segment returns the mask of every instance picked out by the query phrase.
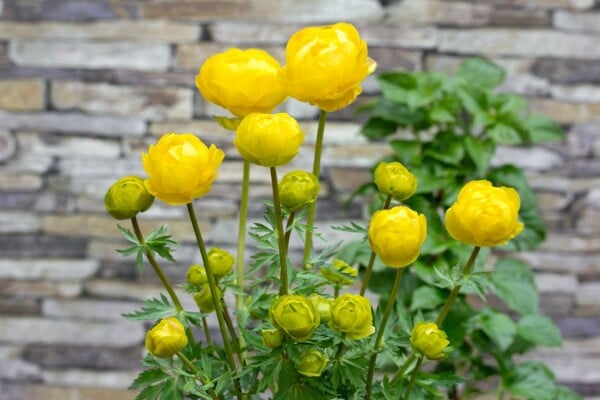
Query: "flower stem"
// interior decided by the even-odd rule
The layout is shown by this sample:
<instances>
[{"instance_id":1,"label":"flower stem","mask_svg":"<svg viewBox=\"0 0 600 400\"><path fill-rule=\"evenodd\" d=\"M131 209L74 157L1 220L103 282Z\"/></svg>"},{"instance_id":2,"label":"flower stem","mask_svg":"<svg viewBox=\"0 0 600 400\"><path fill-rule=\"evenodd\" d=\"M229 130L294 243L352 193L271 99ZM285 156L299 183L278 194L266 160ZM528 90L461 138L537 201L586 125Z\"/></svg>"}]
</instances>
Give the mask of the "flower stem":
<instances>
[{"instance_id":1,"label":"flower stem","mask_svg":"<svg viewBox=\"0 0 600 400\"><path fill-rule=\"evenodd\" d=\"M242 192L241 196L238 233L238 240L236 264L236 284L238 288L238 293L236 296L237 321L239 333L239 345L241 349L247 347L241 331L242 326L243 312L246 307L244 300L244 271L246 232L248 208L249 196L249 188L250 166L249 160L243 160L243 169ZM240 354L242 364L245 356L245 352L241 350Z\"/></svg>"},{"instance_id":2,"label":"flower stem","mask_svg":"<svg viewBox=\"0 0 600 400\"><path fill-rule=\"evenodd\" d=\"M195 376L203 385L206 385L206 379L203 378L200 372L186 356L180 352L175 353L182 362ZM213 389L208 389L207 392L213 400L219 399L218 395L214 391Z\"/></svg>"},{"instance_id":3,"label":"flower stem","mask_svg":"<svg viewBox=\"0 0 600 400\"><path fill-rule=\"evenodd\" d=\"M295 216L295 212L293 211L289 213L288 218L286 223L285 238L285 242L286 248L289 248L289 243L292 229L291 228L293 224Z\"/></svg>"},{"instance_id":4,"label":"flower stem","mask_svg":"<svg viewBox=\"0 0 600 400\"><path fill-rule=\"evenodd\" d=\"M325 126L326 122L327 112L323 110L320 110L315 147L313 163L313 173L319 181L321 158ZM308 227L305 234L305 238L303 260L303 264L304 268L308 268L308 262L311 256L312 244L312 228L314 224L316 209L316 200L309 207L307 218L307 225Z\"/></svg>"},{"instance_id":5,"label":"flower stem","mask_svg":"<svg viewBox=\"0 0 600 400\"><path fill-rule=\"evenodd\" d=\"M210 332L208 325L208 322L206 317L202 317L202 322L207 344L212 344L212 340Z\"/></svg>"},{"instance_id":6,"label":"flower stem","mask_svg":"<svg viewBox=\"0 0 600 400\"><path fill-rule=\"evenodd\" d=\"M228 330L236 351L240 365L243 365L243 362L241 346L234 327L232 319L230 317L227 305L223 300L222 304L223 308L223 314Z\"/></svg>"},{"instance_id":7,"label":"flower stem","mask_svg":"<svg viewBox=\"0 0 600 400\"><path fill-rule=\"evenodd\" d=\"M403 376L412 363L416 358L416 357L415 353L411 353L407 358L403 364L394 376L392 380L392 382L396 381L398 379Z\"/></svg>"},{"instance_id":8,"label":"flower stem","mask_svg":"<svg viewBox=\"0 0 600 400\"><path fill-rule=\"evenodd\" d=\"M419 356L417 359L417 363L414 369L412 374L411 379L407 387L403 400L407 400L410 398L410 394L414 385L415 382L420 368L423 361L423 356Z\"/></svg>"},{"instance_id":9,"label":"flower stem","mask_svg":"<svg viewBox=\"0 0 600 400\"><path fill-rule=\"evenodd\" d=\"M371 251L370 257L360 291L360 295L364 295L368 286L369 281L371 276L374 263L376 255L374 251ZM388 195L385 201L382 209L388 209L391 203L392 197L391 195Z\"/></svg>"},{"instance_id":10,"label":"flower stem","mask_svg":"<svg viewBox=\"0 0 600 400\"><path fill-rule=\"evenodd\" d=\"M228 365L231 372L235 373L237 369L234 359L230 341L227 333L227 329L220 300L217 295L216 281L208 257L205 244L201 234L194 208L192 203L188 203L187 206L188 212L192 225L196 239L207 274L208 283L210 288L211 296L217 317L219 326L223 341ZM239 381L234 379L237 393L240 393Z\"/></svg>"},{"instance_id":11,"label":"flower stem","mask_svg":"<svg viewBox=\"0 0 600 400\"><path fill-rule=\"evenodd\" d=\"M372 384L377 356L382 346L383 336L387 322L393 310L395 301L399 290L404 269L405 268L398 268L392 290L382 318L380 326L378 330L374 348L374 352L371 356L367 380L365 400L369 400L371 395Z\"/></svg>"},{"instance_id":12,"label":"flower stem","mask_svg":"<svg viewBox=\"0 0 600 400\"><path fill-rule=\"evenodd\" d=\"M279 248L280 274L280 279L281 283L280 292L281 295L288 295L288 281L287 258L287 251L285 241L285 237L282 218L281 207L279 196L276 167L270 167L271 178L273 197L273 203Z\"/></svg>"}]
</instances>

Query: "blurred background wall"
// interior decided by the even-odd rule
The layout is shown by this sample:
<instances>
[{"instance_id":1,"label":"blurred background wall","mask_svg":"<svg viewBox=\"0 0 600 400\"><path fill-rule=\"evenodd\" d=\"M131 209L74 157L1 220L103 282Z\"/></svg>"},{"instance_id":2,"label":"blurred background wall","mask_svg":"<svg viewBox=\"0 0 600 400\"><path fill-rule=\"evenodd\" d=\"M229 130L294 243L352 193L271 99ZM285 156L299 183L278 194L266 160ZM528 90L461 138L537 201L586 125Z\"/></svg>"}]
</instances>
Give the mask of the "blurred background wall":
<instances>
[{"instance_id":1,"label":"blurred background wall","mask_svg":"<svg viewBox=\"0 0 600 400\"><path fill-rule=\"evenodd\" d=\"M120 257L114 250L123 246L114 221L105 214L102 199L108 186L123 174L143 174L139 153L165 132L192 132L226 150L227 156L213 191L196 204L208 243L230 249L235 247L241 163L231 143L232 135L211 122L211 116L222 112L201 99L194 86L194 76L207 56L232 46L265 48L283 62L284 45L291 33L303 26L344 20L355 23L369 44L370 55L379 62L379 71L394 69L452 71L464 56L486 55L507 69L509 76L502 89L526 95L534 111L552 117L567 129L563 143L499 151L497 162L511 161L527 170L550 234L540 250L519 254L535 268L544 311L558 323L566 339L562 350L540 350L535 355L553 367L559 380L592 399L600 399L600 2L592 0L220 0L0 0L0 399L129 399L135 396L125 390L138 372L144 334L143 324L126 321L119 314L135 309L141 299L158 294L160 287L149 269L138 275L132 260ZM327 235L332 222L366 216L359 202L345 211L340 205L353 190L369 178L367 168L389 150L386 144L367 143L358 133L361 121L353 114L354 106L329 116L322 179L324 201L317 212ZM183 208L168 207L159 202L141 218L145 230L165 223L183 245L176 255L180 265L164 265L173 281L182 281L189 262L199 261ZM261 200L271 192L267 174L255 168L252 173L251 219L260 218ZM316 109L290 100L282 108L305 122L308 148L314 143ZM378 91L373 78L368 78L359 105ZM290 167L310 169L311 156L301 154Z\"/></svg>"}]
</instances>

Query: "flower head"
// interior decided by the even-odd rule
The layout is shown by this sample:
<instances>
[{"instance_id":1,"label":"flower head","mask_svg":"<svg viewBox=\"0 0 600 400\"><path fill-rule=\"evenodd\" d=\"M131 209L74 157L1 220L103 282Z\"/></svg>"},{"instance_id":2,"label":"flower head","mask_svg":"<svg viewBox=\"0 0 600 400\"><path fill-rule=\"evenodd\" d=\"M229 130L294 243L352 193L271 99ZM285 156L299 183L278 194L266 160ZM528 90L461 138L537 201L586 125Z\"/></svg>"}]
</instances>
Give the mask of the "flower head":
<instances>
[{"instance_id":1,"label":"flower head","mask_svg":"<svg viewBox=\"0 0 600 400\"><path fill-rule=\"evenodd\" d=\"M237 128L234 143L237 150L244 159L252 163L267 167L273 167L286 164L296 156L304 139L304 133L296 120L287 113L271 114L252 113L244 117Z\"/></svg>"},{"instance_id":2,"label":"flower head","mask_svg":"<svg viewBox=\"0 0 600 400\"><path fill-rule=\"evenodd\" d=\"M391 267L398 268L406 267L412 263L418 258L421 245L425 242L427 231L427 223L424 215L420 214L405 206L397 206L390 209L380 210L374 213L371 219L368 232L369 240L372 250L379 256L383 263Z\"/></svg>"},{"instance_id":3,"label":"flower head","mask_svg":"<svg viewBox=\"0 0 600 400\"><path fill-rule=\"evenodd\" d=\"M147 333L145 340L145 348L152 354L161 358L167 358L172 356L183 349L187 345L188 341L183 324L176 317L169 317L162 320L149 331Z\"/></svg>"},{"instance_id":4,"label":"flower head","mask_svg":"<svg viewBox=\"0 0 600 400\"><path fill-rule=\"evenodd\" d=\"M308 377L319 377L323 372L327 366L329 359L320 352L314 349L310 349L301 356L299 364L297 366L297 371L301 374Z\"/></svg>"},{"instance_id":5,"label":"flower head","mask_svg":"<svg viewBox=\"0 0 600 400\"><path fill-rule=\"evenodd\" d=\"M322 322L328 322L330 318L331 314L331 306L333 299L323 297L317 294L309 296L309 299L313 305L314 309L319 313L321 323Z\"/></svg>"},{"instance_id":6,"label":"flower head","mask_svg":"<svg viewBox=\"0 0 600 400\"><path fill-rule=\"evenodd\" d=\"M417 187L417 179L404 165L399 162L381 162L376 168L374 181L379 191L385 194L390 195L396 200L401 201L406 199L413 195Z\"/></svg>"},{"instance_id":7,"label":"flower head","mask_svg":"<svg viewBox=\"0 0 600 400\"><path fill-rule=\"evenodd\" d=\"M194 293L193 298L197 305L200 310L204 313L212 313L215 309L214 302L213 304L210 286L206 285L201 288L199 292ZM217 299L221 299L222 295L222 291L217 285L216 290Z\"/></svg>"},{"instance_id":8,"label":"flower head","mask_svg":"<svg viewBox=\"0 0 600 400\"><path fill-rule=\"evenodd\" d=\"M303 342L309 339L320 324L320 315L314 308L312 304L306 297L295 295L283 295L274 301L270 309L270 317L272 324L293 339L299 342Z\"/></svg>"},{"instance_id":9,"label":"flower head","mask_svg":"<svg viewBox=\"0 0 600 400\"><path fill-rule=\"evenodd\" d=\"M293 212L297 211L308 205L312 204L317 198L320 188L319 182L316 176L311 173L299 170L295 170L284 175L279 184L279 194L281 203L288 211Z\"/></svg>"},{"instance_id":10,"label":"flower head","mask_svg":"<svg viewBox=\"0 0 600 400\"><path fill-rule=\"evenodd\" d=\"M189 204L193 199L201 197L210 191L213 182L217 176L217 170L224 157L224 152L213 145L208 147L194 135L190 133L179 134L175 133L169 133L162 136L155 145L150 145L147 153L142 154L143 166L148 176L144 183L148 191L161 200L172 205Z\"/></svg>"},{"instance_id":11,"label":"flower head","mask_svg":"<svg viewBox=\"0 0 600 400\"><path fill-rule=\"evenodd\" d=\"M188 269L186 277L187 282L192 285L196 286L200 286L208 283L208 279L206 269L202 266L196 264L192 264Z\"/></svg>"},{"instance_id":12,"label":"flower head","mask_svg":"<svg viewBox=\"0 0 600 400\"><path fill-rule=\"evenodd\" d=\"M104 201L107 212L114 218L119 220L133 218L140 212L146 211L153 204L154 198L146 189L142 178L135 176L125 176L116 181L108 190L105 195Z\"/></svg>"},{"instance_id":13,"label":"flower head","mask_svg":"<svg viewBox=\"0 0 600 400\"><path fill-rule=\"evenodd\" d=\"M234 264L235 260L233 255L227 251L220 248L214 247L209 250L208 255L210 266L215 276L219 277L224 276L230 273Z\"/></svg>"},{"instance_id":14,"label":"flower head","mask_svg":"<svg viewBox=\"0 0 600 400\"><path fill-rule=\"evenodd\" d=\"M265 329L261 330L261 335L263 344L268 347L273 349L278 347L282 345L283 339L283 335L280 330L276 329Z\"/></svg>"},{"instance_id":15,"label":"flower head","mask_svg":"<svg viewBox=\"0 0 600 400\"><path fill-rule=\"evenodd\" d=\"M265 51L257 49L242 50L237 48L231 48L223 52L212 55L204 63L195 79L195 85L206 100L227 109L236 116L244 116L254 112L269 113L279 104L285 100L287 94L281 80L281 66L274 58Z\"/></svg>"},{"instance_id":16,"label":"flower head","mask_svg":"<svg viewBox=\"0 0 600 400\"><path fill-rule=\"evenodd\" d=\"M283 69L283 80L289 94L298 100L311 103L326 111L335 111L345 107L354 101L361 92L361 82L376 69L376 63L368 57L367 45L353 25L346 23L338 23L333 25L305 28L298 31L291 36L286 47L286 64Z\"/></svg>"},{"instance_id":17,"label":"flower head","mask_svg":"<svg viewBox=\"0 0 600 400\"><path fill-rule=\"evenodd\" d=\"M376 331L372 324L373 320L371 305L368 298L358 295L347 293L336 298L331 305L331 318L328 325L334 331L347 334L350 339L361 339L370 336Z\"/></svg>"},{"instance_id":18,"label":"flower head","mask_svg":"<svg viewBox=\"0 0 600 400\"><path fill-rule=\"evenodd\" d=\"M446 357L444 351L447 347L449 343L446 333L442 330L433 322L418 322L413 328L410 338L411 345L416 352L430 359L435 360Z\"/></svg>"},{"instance_id":19,"label":"flower head","mask_svg":"<svg viewBox=\"0 0 600 400\"><path fill-rule=\"evenodd\" d=\"M477 246L493 246L503 244L512 239L522 231L524 226L518 219L520 200L518 193L511 187L494 187L488 180L477 180L467 183L459 192L457 200L446 212L445 223L446 228L450 235L457 240Z\"/></svg>"}]
</instances>

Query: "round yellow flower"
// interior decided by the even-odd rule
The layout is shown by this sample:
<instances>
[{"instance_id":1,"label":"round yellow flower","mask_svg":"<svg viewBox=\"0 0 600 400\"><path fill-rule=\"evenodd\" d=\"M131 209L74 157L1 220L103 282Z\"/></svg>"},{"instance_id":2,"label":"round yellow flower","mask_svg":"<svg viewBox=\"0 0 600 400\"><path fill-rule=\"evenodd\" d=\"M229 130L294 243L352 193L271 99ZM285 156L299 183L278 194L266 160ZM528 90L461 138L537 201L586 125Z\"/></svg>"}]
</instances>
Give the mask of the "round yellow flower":
<instances>
[{"instance_id":1,"label":"round yellow flower","mask_svg":"<svg viewBox=\"0 0 600 400\"><path fill-rule=\"evenodd\" d=\"M143 166L148 176L144 183L148 191L161 200L172 205L178 205L190 203L193 199L201 197L210 191L213 182L217 176L217 170L224 157L224 152L213 145L207 147L201 140L191 133L178 134L174 133L167 133L160 138L156 145L150 145L147 153L142 154Z\"/></svg>"},{"instance_id":2,"label":"round yellow flower","mask_svg":"<svg viewBox=\"0 0 600 400\"><path fill-rule=\"evenodd\" d=\"M320 315L314 308L311 302L305 297L297 295L284 295L275 300L270 309L270 317L272 324L293 339L299 342L303 342L309 339L320 324Z\"/></svg>"},{"instance_id":3,"label":"round yellow flower","mask_svg":"<svg viewBox=\"0 0 600 400\"><path fill-rule=\"evenodd\" d=\"M301 355L299 365L297 365L297 371L301 374L308 377L319 377L323 372L327 366L329 359L320 352L314 349L310 349Z\"/></svg>"},{"instance_id":4,"label":"round yellow flower","mask_svg":"<svg viewBox=\"0 0 600 400\"><path fill-rule=\"evenodd\" d=\"M118 220L133 218L140 212L146 211L153 204L154 198L146 189L142 178L135 176L126 176L121 178L112 185L105 194L104 201L107 212L113 217Z\"/></svg>"},{"instance_id":5,"label":"round yellow flower","mask_svg":"<svg viewBox=\"0 0 600 400\"><path fill-rule=\"evenodd\" d=\"M375 332L375 328L372 324L373 320L371 305L368 298L358 295L347 293L336 298L331 305L331 316L328 325L334 331L346 334L349 339L361 339L370 336Z\"/></svg>"},{"instance_id":6,"label":"round yellow flower","mask_svg":"<svg viewBox=\"0 0 600 400\"><path fill-rule=\"evenodd\" d=\"M381 162L376 168L374 181L379 191L385 194L390 195L395 199L399 201L405 200L415 193L417 186L417 179L404 165L399 162Z\"/></svg>"},{"instance_id":7,"label":"round yellow flower","mask_svg":"<svg viewBox=\"0 0 600 400\"><path fill-rule=\"evenodd\" d=\"M437 360L445 357L444 351L447 347L449 343L446 333L442 330L438 328L437 324L430 322L418 322L413 328L410 338L410 343L416 352L433 360Z\"/></svg>"},{"instance_id":8,"label":"round yellow flower","mask_svg":"<svg viewBox=\"0 0 600 400\"><path fill-rule=\"evenodd\" d=\"M252 163L267 167L273 167L286 164L296 156L304 139L304 133L296 120L287 113L271 114L252 113L244 117L237 128L234 143L237 150L244 159Z\"/></svg>"},{"instance_id":9,"label":"round yellow flower","mask_svg":"<svg viewBox=\"0 0 600 400\"><path fill-rule=\"evenodd\" d=\"M161 358L167 358L172 356L183 349L187 345L188 341L183 324L175 317L169 317L162 320L149 331L147 333L145 340L145 348L152 354Z\"/></svg>"},{"instance_id":10,"label":"round yellow flower","mask_svg":"<svg viewBox=\"0 0 600 400\"><path fill-rule=\"evenodd\" d=\"M226 275L230 273L235 262L234 256L226 250L220 248L214 247L209 250L208 255L208 259L213 272L216 277L221 277Z\"/></svg>"},{"instance_id":11,"label":"round yellow flower","mask_svg":"<svg viewBox=\"0 0 600 400\"><path fill-rule=\"evenodd\" d=\"M312 204L316 200L319 193L320 187L318 179L314 174L300 170L289 172L283 176L279 184L279 194L281 203L288 211L293 212L297 211L308 205Z\"/></svg>"},{"instance_id":12,"label":"round yellow flower","mask_svg":"<svg viewBox=\"0 0 600 400\"><path fill-rule=\"evenodd\" d=\"M370 245L373 251L379 256L383 263L391 267L398 268L406 267L412 263L418 258L421 245L425 242L427 231L427 224L425 216L416 212L408 207L404 206L397 206L390 209L380 210L374 213L371 219L368 233Z\"/></svg>"},{"instance_id":13,"label":"round yellow flower","mask_svg":"<svg viewBox=\"0 0 600 400\"><path fill-rule=\"evenodd\" d=\"M309 296L309 299L313 305L314 309L319 313L321 323L322 322L328 322L330 318L331 314L331 306L333 299L323 297L317 294Z\"/></svg>"},{"instance_id":14,"label":"round yellow flower","mask_svg":"<svg viewBox=\"0 0 600 400\"><path fill-rule=\"evenodd\" d=\"M520 206L520 199L518 193L511 187L495 187L487 179L468 182L460 191L456 202L447 210L445 218L445 225L448 232L454 239L477 246L493 246L503 244L517 236L523 229L523 224L517 220Z\"/></svg>"},{"instance_id":15,"label":"round yellow flower","mask_svg":"<svg viewBox=\"0 0 600 400\"><path fill-rule=\"evenodd\" d=\"M268 113L285 100L287 94L281 80L281 73L282 69L278 61L265 51L257 49L242 50L237 48L231 48L223 52L213 55L206 60L195 79L195 85L206 100L227 109L236 116L244 116L253 112Z\"/></svg>"},{"instance_id":16,"label":"round yellow flower","mask_svg":"<svg viewBox=\"0 0 600 400\"><path fill-rule=\"evenodd\" d=\"M298 31L291 36L286 47L286 64L283 69L283 80L289 94L298 100L311 103L326 111L335 111L345 107L354 101L361 92L361 82L376 69L376 63L368 57L367 45L353 25L346 23L338 23L333 25L305 28Z\"/></svg>"},{"instance_id":17,"label":"round yellow flower","mask_svg":"<svg viewBox=\"0 0 600 400\"><path fill-rule=\"evenodd\" d=\"M274 349L280 347L283 341L283 334L279 330L275 328L276 329L265 329L261 330L261 335L263 344L268 347Z\"/></svg>"},{"instance_id":18,"label":"round yellow flower","mask_svg":"<svg viewBox=\"0 0 600 400\"><path fill-rule=\"evenodd\" d=\"M200 286L208 283L208 279L206 269L202 266L196 264L192 264L188 269L186 277L187 282L192 285L196 286Z\"/></svg>"}]
</instances>

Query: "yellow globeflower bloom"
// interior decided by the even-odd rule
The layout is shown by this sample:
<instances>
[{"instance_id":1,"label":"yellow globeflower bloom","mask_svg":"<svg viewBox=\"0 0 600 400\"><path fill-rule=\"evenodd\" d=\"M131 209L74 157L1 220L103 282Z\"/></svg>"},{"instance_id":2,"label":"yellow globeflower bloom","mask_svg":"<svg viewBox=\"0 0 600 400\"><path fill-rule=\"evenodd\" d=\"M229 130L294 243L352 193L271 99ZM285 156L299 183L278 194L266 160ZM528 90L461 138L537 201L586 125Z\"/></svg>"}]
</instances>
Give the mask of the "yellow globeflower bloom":
<instances>
[{"instance_id":1,"label":"yellow globeflower bloom","mask_svg":"<svg viewBox=\"0 0 600 400\"><path fill-rule=\"evenodd\" d=\"M391 267L398 268L406 267L415 261L419 255L421 245L425 242L427 231L427 224L425 216L416 212L408 207L404 206L399 206L389 209L381 210L374 213L371 219L368 233L370 245L373 251L379 256L383 263Z\"/></svg>"},{"instance_id":2,"label":"yellow globeflower bloom","mask_svg":"<svg viewBox=\"0 0 600 400\"><path fill-rule=\"evenodd\" d=\"M501 245L514 238L523 230L524 226L518 219L520 204L520 197L515 189L508 187L495 187L487 179L468 182L460 191L456 202L447 210L445 218L445 226L450 235L457 240L477 246L490 246Z\"/></svg>"},{"instance_id":3,"label":"yellow globeflower bloom","mask_svg":"<svg viewBox=\"0 0 600 400\"><path fill-rule=\"evenodd\" d=\"M308 377L319 377L323 372L326 368L329 361L329 359L316 349L310 349L301 355L299 364L297 366L297 371L301 374Z\"/></svg>"},{"instance_id":4,"label":"yellow globeflower bloom","mask_svg":"<svg viewBox=\"0 0 600 400\"><path fill-rule=\"evenodd\" d=\"M133 218L140 212L146 211L153 204L154 198L147 190L144 185L144 180L136 176L125 176L116 181L108 190L105 195L104 201L107 212L114 218L119 220Z\"/></svg>"},{"instance_id":5,"label":"yellow globeflower bloom","mask_svg":"<svg viewBox=\"0 0 600 400\"><path fill-rule=\"evenodd\" d=\"M253 113L244 117L237 128L234 143L237 150L244 159L252 163L267 167L273 167L287 164L296 156L304 139L304 133L295 119L286 113L270 114Z\"/></svg>"},{"instance_id":6,"label":"yellow globeflower bloom","mask_svg":"<svg viewBox=\"0 0 600 400\"><path fill-rule=\"evenodd\" d=\"M413 328L410 338L411 345L415 350L416 352L433 360L437 360L445 357L444 351L447 347L449 343L446 333L442 330L438 328L437 324L430 322L418 322Z\"/></svg>"},{"instance_id":7,"label":"yellow globeflower bloom","mask_svg":"<svg viewBox=\"0 0 600 400\"><path fill-rule=\"evenodd\" d=\"M283 295L273 302L269 312L270 318L273 325L293 339L299 342L303 342L309 339L320 324L320 315L311 302L305 297L297 295Z\"/></svg>"},{"instance_id":8,"label":"yellow globeflower bloom","mask_svg":"<svg viewBox=\"0 0 600 400\"><path fill-rule=\"evenodd\" d=\"M213 272L217 277L221 277L226 275L230 273L235 262L234 256L226 250L216 247L209 249L208 255L208 259Z\"/></svg>"},{"instance_id":9,"label":"yellow globeflower bloom","mask_svg":"<svg viewBox=\"0 0 600 400\"><path fill-rule=\"evenodd\" d=\"M345 107L354 101L362 91L361 82L376 69L376 63L368 57L367 45L353 25L346 23L338 23L333 25L305 28L298 31L291 36L286 47L286 64L283 69L283 79L285 87L290 95L298 100L311 103L326 111L335 111Z\"/></svg>"},{"instance_id":10,"label":"yellow globeflower bloom","mask_svg":"<svg viewBox=\"0 0 600 400\"><path fill-rule=\"evenodd\" d=\"M358 295L347 293L336 298L331 305L330 310L331 315L328 325L334 331L347 334L348 338L353 339L361 339L370 336L375 332L375 328L372 324L373 320L371 305L368 298Z\"/></svg>"},{"instance_id":11,"label":"yellow globeflower bloom","mask_svg":"<svg viewBox=\"0 0 600 400\"><path fill-rule=\"evenodd\" d=\"M169 317L162 320L149 331L147 333L145 340L145 348L152 354L161 358L167 358L172 356L183 349L187 345L188 341L183 324L175 317Z\"/></svg>"},{"instance_id":12,"label":"yellow globeflower bloom","mask_svg":"<svg viewBox=\"0 0 600 400\"><path fill-rule=\"evenodd\" d=\"M300 170L295 170L284 175L279 184L279 192L281 204L286 207L289 212L294 212L299 210L306 206L315 202L319 193L320 187L319 181L314 174Z\"/></svg>"},{"instance_id":13,"label":"yellow globeflower bloom","mask_svg":"<svg viewBox=\"0 0 600 400\"><path fill-rule=\"evenodd\" d=\"M374 181L379 191L385 194L390 195L395 199L399 201L405 200L415 193L417 186L417 179L404 165L399 162L381 162L376 168Z\"/></svg>"},{"instance_id":14,"label":"yellow globeflower bloom","mask_svg":"<svg viewBox=\"0 0 600 400\"><path fill-rule=\"evenodd\" d=\"M224 152L214 145L206 146L201 140L191 133L180 134L176 133L167 133L160 138L156 145L150 145L147 153L142 154L143 166L148 176L144 183L150 193L161 200L172 205L189 204L193 199L201 197L210 191L213 182L217 176L217 170L224 157Z\"/></svg>"},{"instance_id":15,"label":"yellow globeflower bloom","mask_svg":"<svg viewBox=\"0 0 600 400\"><path fill-rule=\"evenodd\" d=\"M227 109L236 116L244 116L253 112L268 113L285 100L287 94L281 80L281 73L282 69L278 61L265 51L257 49L242 50L237 48L231 48L223 52L213 55L206 60L195 79L195 85L206 100Z\"/></svg>"}]
</instances>

